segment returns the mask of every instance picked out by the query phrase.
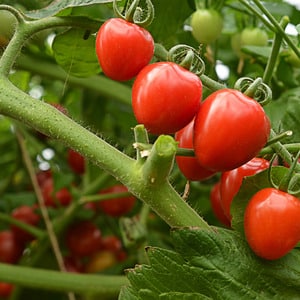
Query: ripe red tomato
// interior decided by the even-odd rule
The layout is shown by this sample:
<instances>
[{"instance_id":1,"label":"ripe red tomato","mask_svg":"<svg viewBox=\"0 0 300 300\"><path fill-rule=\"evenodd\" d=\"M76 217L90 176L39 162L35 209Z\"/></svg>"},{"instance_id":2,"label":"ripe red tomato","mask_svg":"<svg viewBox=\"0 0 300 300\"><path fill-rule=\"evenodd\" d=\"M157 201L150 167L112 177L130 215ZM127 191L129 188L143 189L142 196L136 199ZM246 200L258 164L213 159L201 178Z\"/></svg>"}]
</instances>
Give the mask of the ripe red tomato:
<instances>
[{"instance_id":1,"label":"ripe red tomato","mask_svg":"<svg viewBox=\"0 0 300 300\"><path fill-rule=\"evenodd\" d=\"M176 155L176 161L178 166L183 175L189 180L194 181L203 180L208 178L215 174L215 172L206 169L201 166L198 161L195 157L181 156ZM183 148L189 149L193 149L194 122L193 120L186 126L175 134L175 140L178 141L178 147Z\"/></svg>"},{"instance_id":2,"label":"ripe red tomato","mask_svg":"<svg viewBox=\"0 0 300 300\"><path fill-rule=\"evenodd\" d=\"M96 39L96 53L101 67L104 74L112 79L120 81L125 81L131 79L137 75L143 67L147 65L153 57L154 51L154 42L150 33L143 28L137 25L118 18L113 18L106 21L99 29Z\"/></svg>"},{"instance_id":3,"label":"ripe red tomato","mask_svg":"<svg viewBox=\"0 0 300 300\"><path fill-rule=\"evenodd\" d=\"M252 250L259 256L269 260L273 260L281 258L294 248L300 239L300 200L292 195L274 188L265 188L256 193L250 200L245 210L244 223L245 236Z\"/></svg>"},{"instance_id":4,"label":"ripe red tomato","mask_svg":"<svg viewBox=\"0 0 300 300\"><path fill-rule=\"evenodd\" d=\"M3 298L9 298L9 297L11 294L13 290L14 286L13 284L4 282L0 282L0 297Z\"/></svg>"},{"instance_id":5,"label":"ripe red tomato","mask_svg":"<svg viewBox=\"0 0 300 300\"><path fill-rule=\"evenodd\" d=\"M128 196L110 199L98 202L99 207L104 213L113 217L118 217L123 215L131 211L135 204L136 200L137 199L133 196L132 195ZM122 185L115 185L113 186L102 190L98 193L102 194L119 193L128 192L128 190L126 186Z\"/></svg>"},{"instance_id":6,"label":"ripe red tomato","mask_svg":"<svg viewBox=\"0 0 300 300\"><path fill-rule=\"evenodd\" d=\"M81 175L82 174L85 172L85 159L81 154L77 152L72 149L68 149L67 156L67 158L68 164L73 171L74 172Z\"/></svg>"},{"instance_id":7,"label":"ripe red tomato","mask_svg":"<svg viewBox=\"0 0 300 300\"><path fill-rule=\"evenodd\" d=\"M66 244L72 255L83 257L81 256L87 256L91 255L96 252L101 248L101 244L102 238L100 229L91 221L81 221L70 226L70 227L66 233Z\"/></svg>"},{"instance_id":8,"label":"ripe red tomato","mask_svg":"<svg viewBox=\"0 0 300 300\"><path fill-rule=\"evenodd\" d=\"M72 200L72 196L68 189L66 187L62 188L56 192L54 194L54 185L53 180L54 179L50 178L46 180L41 188L41 191L44 198L45 204L46 206L50 206L55 207L60 205L63 206L68 206Z\"/></svg>"},{"instance_id":9,"label":"ripe red tomato","mask_svg":"<svg viewBox=\"0 0 300 300\"><path fill-rule=\"evenodd\" d=\"M110 251L114 253L118 253L122 248L122 243L120 239L116 236L112 235L109 235L102 238L102 245L101 249Z\"/></svg>"},{"instance_id":10,"label":"ripe red tomato","mask_svg":"<svg viewBox=\"0 0 300 300\"><path fill-rule=\"evenodd\" d=\"M63 258L65 268L67 272L77 273L81 273L83 270L83 265L81 261L78 257L71 256L67 256Z\"/></svg>"},{"instance_id":11,"label":"ripe red tomato","mask_svg":"<svg viewBox=\"0 0 300 300\"><path fill-rule=\"evenodd\" d=\"M159 62L147 66L139 73L133 85L132 92L132 103L135 116L138 122L145 125L146 129L151 133L156 134L172 134L186 126L192 120L199 109L202 95L202 82L195 74L172 62Z\"/></svg>"},{"instance_id":12,"label":"ripe red tomato","mask_svg":"<svg viewBox=\"0 0 300 300\"><path fill-rule=\"evenodd\" d=\"M30 225L35 226L39 223L40 217L35 211L35 208L31 206L26 205L22 205L14 209L11 214L12 218ZM11 228L17 240L21 243L26 243L35 238L29 233L15 225L12 225Z\"/></svg>"},{"instance_id":13,"label":"ripe red tomato","mask_svg":"<svg viewBox=\"0 0 300 300\"><path fill-rule=\"evenodd\" d=\"M268 139L270 131L270 122L263 109L258 102L237 90L229 89L222 89L211 94L202 104L196 116L194 128L194 144L195 154L200 164L204 167L213 171L227 171L239 167L256 156L266 143Z\"/></svg>"},{"instance_id":14,"label":"ripe red tomato","mask_svg":"<svg viewBox=\"0 0 300 300\"><path fill-rule=\"evenodd\" d=\"M23 248L22 244L18 242L13 232L9 230L5 230L0 232L0 262L6 263L13 264L17 262L21 256L24 249Z\"/></svg>"},{"instance_id":15,"label":"ripe red tomato","mask_svg":"<svg viewBox=\"0 0 300 300\"><path fill-rule=\"evenodd\" d=\"M230 221L225 214L221 203L220 183L221 182L217 182L212 188L210 194L210 201L212 209L213 212L217 219L223 224L228 227L230 227L231 224Z\"/></svg>"},{"instance_id":16,"label":"ripe red tomato","mask_svg":"<svg viewBox=\"0 0 300 300\"><path fill-rule=\"evenodd\" d=\"M218 11L211 9L197 9L192 15L191 20L192 34L197 41L202 44L209 44L215 41L220 35L222 31L223 27L223 20L221 16Z\"/></svg>"},{"instance_id":17,"label":"ripe red tomato","mask_svg":"<svg viewBox=\"0 0 300 300\"><path fill-rule=\"evenodd\" d=\"M220 194L221 198L221 204L223 208L224 213L230 221L232 217L230 213L230 208L234 197L238 192L243 181L244 177L254 175L268 168L270 165L269 161L262 158L254 158L242 166L235 169L222 173L221 178Z\"/></svg>"}]
</instances>

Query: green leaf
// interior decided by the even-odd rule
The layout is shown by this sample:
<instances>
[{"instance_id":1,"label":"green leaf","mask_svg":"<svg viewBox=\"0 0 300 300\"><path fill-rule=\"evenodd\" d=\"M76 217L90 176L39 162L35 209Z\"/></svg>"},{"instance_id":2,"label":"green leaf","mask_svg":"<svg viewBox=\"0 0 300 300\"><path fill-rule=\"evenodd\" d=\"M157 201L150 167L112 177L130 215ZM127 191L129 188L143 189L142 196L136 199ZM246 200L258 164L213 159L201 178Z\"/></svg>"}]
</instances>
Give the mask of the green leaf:
<instances>
[{"instance_id":1,"label":"green leaf","mask_svg":"<svg viewBox=\"0 0 300 300\"><path fill-rule=\"evenodd\" d=\"M151 33L157 43L162 43L166 47L173 46L176 42L176 35L181 29L182 31L184 21L191 15L193 11L189 5L188 1L176 0L168 1L152 0L155 10L155 18L151 25L147 28Z\"/></svg>"},{"instance_id":2,"label":"green leaf","mask_svg":"<svg viewBox=\"0 0 300 300\"><path fill-rule=\"evenodd\" d=\"M37 10L28 12L25 14L29 17L37 19L57 15L57 14L67 10L68 9L75 7L87 6L96 4L100 4L112 2L112 0L54 0L56 1L52 1L47 7Z\"/></svg>"},{"instance_id":3,"label":"green leaf","mask_svg":"<svg viewBox=\"0 0 300 300\"><path fill-rule=\"evenodd\" d=\"M149 265L139 265L128 271L127 276L130 282L129 286L123 288L120 293L119 300L140 299L223 299L299 299L300 287L299 275L300 269L300 254L299 249L295 249L278 261L266 261L257 257L248 246L242 235L234 231L215 227L210 230L191 228L175 229L170 233L175 247L175 251L158 248L148 248L147 253L149 260Z\"/></svg>"},{"instance_id":4,"label":"green leaf","mask_svg":"<svg viewBox=\"0 0 300 300\"><path fill-rule=\"evenodd\" d=\"M54 40L53 45L54 56L57 62L67 73L67 74L79 77L86 77L94 75L100 72L99 64L96 56L95 49L95 36L91 35L86 39L84 38L85 30L77 29L71 29L56 36Z\"/></svg>"}]
</instances>

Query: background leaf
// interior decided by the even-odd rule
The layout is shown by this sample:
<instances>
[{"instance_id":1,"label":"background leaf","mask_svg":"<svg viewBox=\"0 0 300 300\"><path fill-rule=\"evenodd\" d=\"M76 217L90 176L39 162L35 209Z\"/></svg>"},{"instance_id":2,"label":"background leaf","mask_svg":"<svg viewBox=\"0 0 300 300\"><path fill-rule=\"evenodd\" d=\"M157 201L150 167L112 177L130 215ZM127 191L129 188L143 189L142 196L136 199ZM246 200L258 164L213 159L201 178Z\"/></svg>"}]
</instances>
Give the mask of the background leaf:
<instances>
[{"instance_id":1,"label":"background leaf","mask_svg":"<svg viewBox=\"0 0 300 300\"><path fill-rule=\"evenodd\" d=\"M38 10L32 11L27 12L26 15L29 17L38 19L56 15L57 14L69 8L76 7L93 5L94 4L99 4L112 2L112 0L55 0L57 1L53 1L46 7Z\"/></svg>"},{"instance_id":2,"label":"background leaf","mask_svg":"<svg viewBox=\"0 0 300 300\"><path fill-rule=\"evenodd\" d=\"M75 29L71 29L58 35L54 39L52 47L54 52L54 56L57 62L67 73L67 74L79 77L86 77L94 75L100 72L100 69L97 57L95 51L95 36L91 35L86 39L84 38L85 30Z\"/></svg>"}]
</instances>

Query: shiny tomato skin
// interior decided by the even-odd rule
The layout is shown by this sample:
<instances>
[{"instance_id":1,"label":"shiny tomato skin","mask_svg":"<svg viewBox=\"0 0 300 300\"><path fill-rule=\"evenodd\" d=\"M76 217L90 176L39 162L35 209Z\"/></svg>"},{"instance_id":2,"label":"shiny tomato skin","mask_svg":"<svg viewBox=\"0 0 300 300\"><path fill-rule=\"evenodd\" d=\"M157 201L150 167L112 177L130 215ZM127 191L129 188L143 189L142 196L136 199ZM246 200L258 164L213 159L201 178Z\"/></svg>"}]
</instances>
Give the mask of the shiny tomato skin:
<instances>
[{"instance_id":1,"label":"shiny tomato skin","mask_svg":"<svg viewBox=\"0 0 300 300\"><path fill-rule=\"evenodd\" d=\"M202 82L195 74L172 62L158 62L147 66L139 73L133 85L132 92L132 104L135 117L140 124L144 124L145 128L152 134L172 134L178 131L187 125L192 120L199 109L202 96Z\"/></svg>"},{"instance_id":2,"label":"shiny tomato skin","mask_svg":"<svg viewBox=\"0 0 300 300\"><path fill-rule=\"evenodd\" d=\"M273 260L281 258L293 249L300 240L300 200L292 195L274 188L265 188L256 193L250 200L246 208L244 218L244 227L246 239L250 247L258 256L268 260Z\"/></svg>"},{"instance_id":3,"label":"shiny tomato skin","mask_svg":"<svg viewBox=\"0 0 300 300\"><path fill-rule=\"evenodd\" d=\"M100 28L97 34L96 41L96 53L102 70L106 76L114 80L121 81L125 81L131 79L137 75L141 69L149 63L153 56L154 52L154 42L150 33L143 28L137 25L118 18L113 18L106 21Z\"/></svg>"},{"instance_id":4,"label":"shiny tomato skin","mask_svg":"<svg viewBox=\"0 0 300 300\"><path fill-rule=\"evenodd\" d=\"M213 93L202 103L196 116L194 130L194 146L195 154L200 164L204 167L213 171L219 171L224 172L238 167L255 157L267 142L270 132L270 122L261 105L256 101L237 90L231 89L222 89Z\"/></svg>"},{"instance_id":5,"label":"shiny tomato skin","mask_svg":"<svg viewBox=\"0 0 300 300\"><path fill-rule=\"evenodd\" d=\"M18 242L14 234L11 230L5 230L0 232L0 262L5 263L12 264L17 263L22 254L22 253L24 249L22 244Z\"/></svg>"},{"instance_id":6,"label":"shiny tomato skin","mask_svg":"<svg viewBox=\"0 0 300 300\"><path fill-rule=\"evenodd\" d=\"M208 170L204 168L200 165L195 157L181 156L176 156L176 162L179 168L182 173L188 180L193 181L198 181L206 179L214 175L215 172ZM175 139L178 143L178 147L180 148L193 149L193 144L194 124L194 120L186 126L175 134Z\"/></svg>"},{"instance_id":7,"label":"shiny tomato skin","mask_svg":"<svg viewBox=\"0 0 300 300\"><path fill-rule=\"evenodd\" d=\"M31 206L25 205L21 205L13 210L11 214L11 217L17 220L33 226L35 226L39 223L40 219L40 216L35 212L35 208ZM34 239L34 236L33 236L29 233L15 225L11 225L11 230L13 231L16 238L20 243L26 243Z\"/></svg>"},{"instance_id":8,"label":"shiny tomato skin","mask_svg":"<svg viewBox=\"0 0 300 300\"><path fill-rule=\"evenodd\" d=\"M122 197L105 200L98 203L98 207L106 214L113 217L119 217L126 214L132 210L135 204L136 200L135 196L130 195L128 196ZM99 192L100 194L121 193L128 192L128 190L126 186L122 185L114 185L114 186L104 189Z\"/></svg>"},{"instance_id":9,"label":"shiny tomato skin","mask_svg":"<svg viewBox=\"0 0 300 300\"><path fill-rule=\"evenodd\" d=\"M85 256L89 256L97 252L101 248L102 236L100 229L91 221L81 221L70 226L70 227L66 233L66 242L67 246L70 251L71 255L82 257Z\"/></svg>"},{"instance_id":10,"label":"shiny tomato skin","mask_svg":"<svg viewBox=\"0 0 300 300\"><path fill-rule=\"evenodd\" d=\"M232 217L230 213L230 208L234 197L238 192L243 181L244 177L254 175L268 168L270 165L269 161L262 158L255 157L251 160L245 164L235 169L222 173L220 183L220 188L221 204L223 208L224 213L230 221Z\"/></svg>"},{"instance_id":11,"label":"shiny tomato skin","mask_svg":"<svg viewBox=\"0 0 300 300\"><path fill-rule=\"evenodd\" d=\"M218 182L213 185L213 186L210 193L210 202L212 210L217 219L224 225L227 227L230 227L231 223L227 216L225 214L222 205L221 205L220 182Z\"/></svg>"}]
</instances>

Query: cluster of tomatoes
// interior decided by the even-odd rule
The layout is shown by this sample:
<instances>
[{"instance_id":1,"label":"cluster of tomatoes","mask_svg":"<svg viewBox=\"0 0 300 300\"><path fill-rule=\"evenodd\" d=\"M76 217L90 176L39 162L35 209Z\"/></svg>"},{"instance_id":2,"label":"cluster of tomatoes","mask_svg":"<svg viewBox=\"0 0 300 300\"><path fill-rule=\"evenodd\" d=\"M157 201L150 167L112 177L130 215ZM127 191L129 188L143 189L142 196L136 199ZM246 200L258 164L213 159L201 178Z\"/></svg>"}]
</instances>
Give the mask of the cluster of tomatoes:
<instances>
[{"instance_id":1,"label":"cluster of tomatoes","mask_svg":"<svg viewBox=\"0 0 300 300\"><path fill-rule=\"evenodd\" d=\"M111 79L123 81L134 79L132 90L132 106L137 122L143 124L149 133L156 135L165 134L173 134L180 148L190 149L194 150L194 156L176 156L177 165L185 177L191 181L199 181L210 178L216 174L221 174L221 179L211 190L211 202L213 211L223 224L230 227L232 217L230 213L231 202L241 186L243 178L257 173L270 167L269 161L256 157L268 140L270 132L270 122L261 105L255 100L238 90L226 88L212 93L202 102L202 83L198 76L174 62L151 62L154 52L154 42L149 32L135 24L118 18L114 18L105 22L98 32L96 42L96 51L102 71ZM245 212L245 235L250 246L257 255L267 259L277 259L289 252L300 240L299 227L292 225L300 215L299 200L291 195L270 187L257 193L249 203ZM194 38L203 43L209 43L208 37L198 34L197 26L206 18L215 18L216 24L213 40L217 38L222 28L222 20L219 14L200 10L192 15L191 22ZM239 45L246 45L252 37L253 42L261 41L264 46L268 38L261 29L252 30L248 28L239 35ZM292 218L288 227L274 220L270 222L270 215ZM296 231L290 240L285 237L291 236L290 231ZM277 233L268 235L267 231Z\"/></svg>"},{"instance_id":2,"label":"cluster of tomatoes","mask_svg":"<svg viewBox=\"0 0 300 300\"><path fill-rule=\"evenodd\" d=\"M62 239L63 243L61 246L66 271L73 272L95 273L100 272L117 264L123 261L127 258L127 253L123 245L122 240L118 233L108 232L103 233L99 227L98 223L89 218L75 220L66 230ZM0 232L0 262L4 263L13 264L19 263L24 254L27 247L35 243L37 237L18 224L21 222L36 228L42 232L45 230L42 214L38 204L32 205L22 205L17 207L12 211L10 216L12 220L10 227ZM91 211L95 217L101 217L102 214L112 218L117 218L126 214L132 210L136 201L135 197L128 193L128 189L124 186L120 184L116 184L111 187L100 189L99 195L108 195L117 193L121 196L106 200L86 203L84 209ZM75 201L69 187L67 186L56 189L53 175L50 169L46 171L37 171L36 178L43 197L45 206L50 210L54 211L66 207ZM85 158L72 149L68 149L66 159L71 170L77 175L83 175L85 171ZM0 297L6 298L10 296L14 286L9 283L0 282Z\"/></svg>"}]
</instances>

